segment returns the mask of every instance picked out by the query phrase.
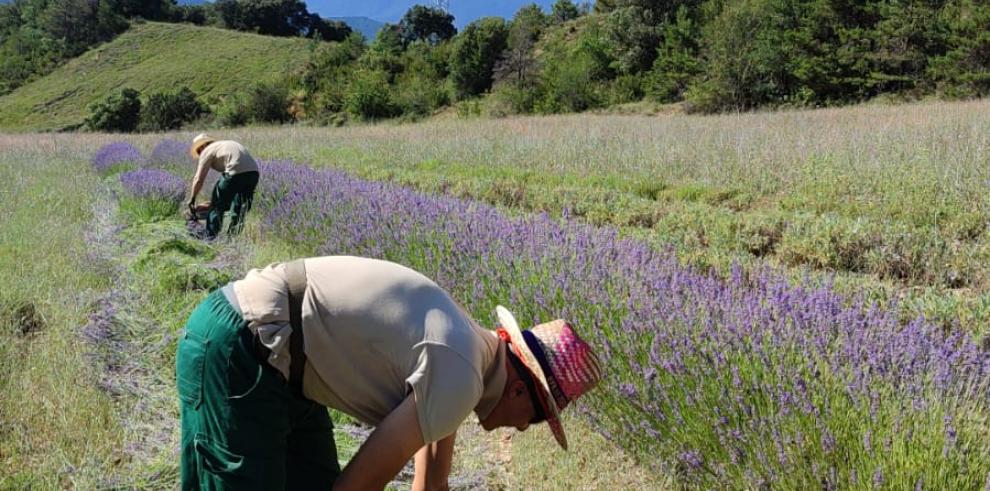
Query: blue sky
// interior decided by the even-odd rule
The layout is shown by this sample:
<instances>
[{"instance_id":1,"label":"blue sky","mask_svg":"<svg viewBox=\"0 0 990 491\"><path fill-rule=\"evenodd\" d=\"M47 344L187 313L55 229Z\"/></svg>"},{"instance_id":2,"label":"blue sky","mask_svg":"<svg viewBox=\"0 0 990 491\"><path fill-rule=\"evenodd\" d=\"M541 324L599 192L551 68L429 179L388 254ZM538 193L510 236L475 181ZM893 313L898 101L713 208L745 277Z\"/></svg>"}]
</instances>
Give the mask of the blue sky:
<instances>
[{"instance_id":1,"label":"blue sky","mask_svg":"<svg viewBox=\"0 0 990 491\"><path fill-rule=\"evenodd\" d=\"M336 0L305 0L309 11L317 13L324 17L364 16L384 22L397 22L411 6L418 4L431 5L431 0L370 0L358 1ZM555 0L450 0L451 12L455 17L455 25L459 28L478 18L486 16L497 16L510 19L520 7L534 2L548 12Z\"/></svg>"}]
</instances>

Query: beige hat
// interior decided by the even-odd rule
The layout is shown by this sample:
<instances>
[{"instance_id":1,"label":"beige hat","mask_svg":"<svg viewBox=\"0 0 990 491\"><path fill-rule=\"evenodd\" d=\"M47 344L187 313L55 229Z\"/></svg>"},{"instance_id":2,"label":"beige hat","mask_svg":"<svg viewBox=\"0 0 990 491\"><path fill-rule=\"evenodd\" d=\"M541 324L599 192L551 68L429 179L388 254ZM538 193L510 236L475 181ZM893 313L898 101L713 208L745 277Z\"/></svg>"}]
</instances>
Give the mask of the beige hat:
<instances>
[{"instance_id":1,"label":"beige hat","mask_svg":"<svg viewBox=\"0 0 990 491\"><path fill-rule=\"evenodd\" d=\"M190 153L193 158L199 158L201 152L203 148L211 143L215 142L217 140L204 133L198 135L193 139L192 144L190 148Z\"/></svg>"}]
</instances>

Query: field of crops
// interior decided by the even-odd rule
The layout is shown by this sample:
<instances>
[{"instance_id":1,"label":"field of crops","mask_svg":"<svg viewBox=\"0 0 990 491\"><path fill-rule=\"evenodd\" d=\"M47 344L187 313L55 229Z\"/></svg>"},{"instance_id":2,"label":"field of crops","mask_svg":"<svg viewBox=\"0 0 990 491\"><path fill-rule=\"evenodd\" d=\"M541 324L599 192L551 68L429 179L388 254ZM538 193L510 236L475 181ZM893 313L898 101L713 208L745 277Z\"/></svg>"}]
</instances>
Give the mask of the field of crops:
<instances>
[{"instance_id":1,"label":"field of crops","mask_svg":"<svg viewBox=\"0 0 990 491\"><path fill-rule=\"evenodd\" d=\"M258 196L243 241L203 243L190 238L177 214L185 181L192 172L183 134L120 139L102 135L0 137L0 191L5 203L0 272L14 280L0 295L0 411L2 484L46 483L165 487L175 479L174 338L192 307L209 290L255 266L299 256L341 253L381 257L412 266L437 280L483 322L491 322L495 303L509 305L524 324L566 316L600 352L610 374L601 388L582 401L569 422L581 444L556 471L549 466L563 458L536 435L465 435L454 487L522 488L527 481L563 488L983 489L990 485L990 354L980 342L987 331L987 176L987 103L977 102L699 118L561 117L327 129L242 129L222 135L240 139L264 161ZM346 450L360 441L362 429L343 420L337 432Z\"/></svg>"}]
</instances>

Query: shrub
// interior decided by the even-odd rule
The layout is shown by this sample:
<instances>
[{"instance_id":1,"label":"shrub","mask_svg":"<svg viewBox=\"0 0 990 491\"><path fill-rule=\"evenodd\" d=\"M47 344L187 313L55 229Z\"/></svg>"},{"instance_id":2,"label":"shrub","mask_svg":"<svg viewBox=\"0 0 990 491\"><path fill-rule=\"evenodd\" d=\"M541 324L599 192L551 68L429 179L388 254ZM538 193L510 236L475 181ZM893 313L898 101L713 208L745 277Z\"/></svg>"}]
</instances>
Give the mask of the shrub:
<instances>
[{"instance_id":1,"label":"shrub","mask_svg":"<svg viewBox=\"0 0 990 491\"><path fill-rule=\"evenodd\" d=\"M284 123L293 120L288 109L290 96L288 88L284 84L274 83L258 83L249 90L245 99L246 109L247 114L251 121L269 123Z\"/></svg>"},{"instance_id":2,"label":"shrub","mask_svg":"<svg viewBox=\"0 0 990 491\"><path fill-rule=\"evenodd\" d=\"M226 97L217 112L217 118L224 127L241 126L250 123L284 123L292 121L293 118L289 108L293 105L288 87L283 84L275 83L258 83L245 91L236 93Z\"/></svg>"},{"instance_id":3,"label":"shrub","mask_svg":"<svg viewBox=\"0 0 990 491\"><path fill-rule=\"evenodd\" d=\"M246 97L242 94L233 94L224 98L217 111L217 118L221 125L227 127L231 127L242 126L250 122L250 116L247 105L245 101Z\"/></svg>"},{"instance_id":4,"label":"shrub","mask_svg":"<svg viewBox=\"0 0 990 491\"><path fill-rule=\"evenodd\" d=\"M99 174L111 174L127 165L135 166L143 162L143 157L138 149L129 143L125 142L116 142L102 146L95 154L91 161L93 167Z\"/></svg>"},{"instance_id":5,"label":"shrub","mask_svg":"<svg viewBox=\"0 0 990 491\"><path fill-rule=\"evenodd\" d=\"M91 115L85 119L85 126L89 129L95 131L120 132L133 132L137 127L140 118L141 108L140 93L133 89L125 88L109 95L105 100L92 104L89 109Z\"/></svg>"},{"instance_id":6,"label":"shrub","mask_svg":"<svg viewBox=\"0 0 990 491\"><path fill-rule=\"evenodd\" d=\"M371 120L391 117L397 115L398 111L391 98L387 76L384 72L377 70L359 70L350 81L344 104L345 110L352 115L359 118Z\"/></svg>"},{"instance_id":7,"label":"shrub","mask_svg":"<svg viewBox=\"0 0 990 491\"><path fill-rule=\"evenodd\" d=\"M197 99L196 94L186 86L174 92L159 92L150 95L141 109L140 126L142 131L166 131L180 128L186 123L196 119L208 111L207 107Z\"/></svg>"}]
</instances>

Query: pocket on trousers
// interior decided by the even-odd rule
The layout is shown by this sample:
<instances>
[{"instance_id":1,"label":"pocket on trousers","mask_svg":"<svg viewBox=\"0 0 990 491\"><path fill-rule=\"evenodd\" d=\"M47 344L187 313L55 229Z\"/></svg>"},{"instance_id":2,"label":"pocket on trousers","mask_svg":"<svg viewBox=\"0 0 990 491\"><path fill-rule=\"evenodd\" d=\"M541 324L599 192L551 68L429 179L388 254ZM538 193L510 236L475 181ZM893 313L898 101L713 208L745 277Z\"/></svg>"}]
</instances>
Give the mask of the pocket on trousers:
<instances>
[{"instance_id":1,"label":"pocket on trousers","mask_svg":"<svg viewBox=\"0 0 990 491\"><path fill-rule=\"evenodd\" d=\"M176 359L177 388L181 402L197 409L203 400L203 387L207 347L209 341L187 330L177 346Z\"/></svg>"},{"instance_id":2,"label":"pocket on trousers","mask_svg":"<svg viewBox=\"0 0 990 491\"><path fill-rule=\"evenodd\" d=\"M255 357L254 353L248 353L240 346L235 346L227 359L228 399L247 399L258 391L265 373L262 365Z\"/></svg>"},{"instance_id":3,"label":"pocket on trousers","mask_svg":"<svg viewBox=\"0 0 990 491\"><path fill-rule=\"evenodd\" d=\"M203 467L209 472L214 474L229 475L239 475L244 462L244 457L233 453L222 446L203 437L196 437L194 443L194 447L197 454L201 460Z\"/></svg>"}]
</instances>

